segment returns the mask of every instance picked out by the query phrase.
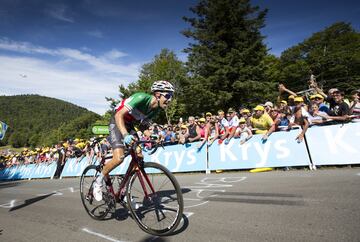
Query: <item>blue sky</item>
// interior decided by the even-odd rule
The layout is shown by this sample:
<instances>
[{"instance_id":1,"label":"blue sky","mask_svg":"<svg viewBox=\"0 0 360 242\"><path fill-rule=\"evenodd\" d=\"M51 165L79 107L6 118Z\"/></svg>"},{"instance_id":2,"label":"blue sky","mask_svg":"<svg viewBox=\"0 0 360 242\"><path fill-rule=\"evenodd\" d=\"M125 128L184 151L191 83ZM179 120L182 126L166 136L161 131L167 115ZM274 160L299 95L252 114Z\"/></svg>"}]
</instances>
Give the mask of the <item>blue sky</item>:
<instances>
[{"instance_id":1,"label":"blue sky","mask_svg":"<svg viewBox=\"0 0 360 242\"><path fill-rule=\"evenodd\" d=\"M38 94L66 100L101 114L108 109L104 96L118 98L118 87L121 83L126 86L137 79L141 66L149 61L164 48L172 49L182 61L187 59L182 50L188 46L189 40L179 33L189 26L182 20L182 16L191 16L189 8L198 2L194 0L173 0L149 1L139 0L125 1L117 0L111 1L95 0L62 1L44 0L0 0L0 95L31 94ZM261 30L266 37L265 42L270 52L278 56L286 49L300 42L335 22L340 21L350 22L356 30L360 31L360 1L316 1L254 0L253 4L269 9L265 28Z\"/></svg>"}]
</instances>

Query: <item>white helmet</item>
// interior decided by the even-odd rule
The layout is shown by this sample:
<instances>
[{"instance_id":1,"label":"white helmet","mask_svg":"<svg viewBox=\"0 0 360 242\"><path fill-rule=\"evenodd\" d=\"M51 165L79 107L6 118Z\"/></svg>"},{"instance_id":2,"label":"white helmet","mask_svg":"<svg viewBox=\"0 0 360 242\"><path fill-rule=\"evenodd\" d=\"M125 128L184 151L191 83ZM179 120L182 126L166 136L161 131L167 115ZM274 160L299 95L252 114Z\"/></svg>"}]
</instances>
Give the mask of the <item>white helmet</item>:
<instances>
[{"instance_id":1,"label":"white helmet","mask_svg":"<svg viewBox=\"0 0 360 242\"><path fill-rule=\"evenodd\" d=\"M170 82L166 81L162 81L164 80L160 81L156 81L152 84L151 89L152 92L159 91L173 92L175 91L173 86Z\"/></svg>"}]
</instances>

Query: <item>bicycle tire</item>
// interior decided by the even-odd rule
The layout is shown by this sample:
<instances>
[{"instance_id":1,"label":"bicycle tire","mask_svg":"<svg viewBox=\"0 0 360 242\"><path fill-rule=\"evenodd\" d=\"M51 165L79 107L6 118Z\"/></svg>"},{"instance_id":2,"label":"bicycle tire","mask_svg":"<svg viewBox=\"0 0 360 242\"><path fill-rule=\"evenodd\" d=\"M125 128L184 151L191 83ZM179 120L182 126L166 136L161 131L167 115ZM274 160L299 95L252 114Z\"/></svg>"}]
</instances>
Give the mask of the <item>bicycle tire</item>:
<instances>
[{"instance_id":1,"label":"bicycle tire","mask_svg":"<svg viewBox=\"0 0 360 242\"><path fill-rule=\"evenodd\" d=\"M141 171L133 171L130 177L127 188L127 206L132 216L141 229L146 232L153 235L160 236L167 235L173 232L177 227L182 219L184 206L181 188L173 174L166 168L158 163L146 162L144 165L144 170L153 186L156 193L151 193L149 186L145 179L143 179L148 193L149 193L149 197L145 196L138 174ZM155 218L155 221L148 221ZM164 223L168 221L168 225ZM166 190L161 190L163 188Z\"/></svg>"},{"instance_id":2,"label":"bicycle tire","mask_svg":"<svg viewBox=\"0 0 360 242\"><path fill-rule=\"evenodd\" d=\"M110 212L111 208L106 200L110 199L105 199L99 202L94 199L92 191L94 182L100 173L97 165L88 165L84 170L81 177L80 182L80 196L84 207L86 211L90 217L96 220L103 220L107 215ZM107 194L103 194L103 196L105 195Z\"/></svg>"}]
</instances>

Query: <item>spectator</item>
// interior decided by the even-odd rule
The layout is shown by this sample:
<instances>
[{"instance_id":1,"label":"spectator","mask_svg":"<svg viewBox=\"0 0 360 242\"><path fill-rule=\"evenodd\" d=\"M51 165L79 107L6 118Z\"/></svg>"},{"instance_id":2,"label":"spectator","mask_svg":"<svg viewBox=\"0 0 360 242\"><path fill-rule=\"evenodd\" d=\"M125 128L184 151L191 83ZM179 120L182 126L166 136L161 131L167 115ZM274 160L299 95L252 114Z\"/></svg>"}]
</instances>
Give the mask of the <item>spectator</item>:
<instances>
[{"instance_id":1,"label":"spectator","mask_svg":"<svg viewBox=\"0 0 360 242\"><path fill-rule=\"evenodd\" d=\"M246 124L249 129L251 129L251 123L250 118L251 120L251 114L249 109L243 108L240 111L240 113L241 117L245 119L246 120Z\"/></svg>"},{"instance_id":2,"label":"spectator","mask_svg":"<svg viewBox=\"0 0 360 242\"><path fill-rule=\"evenodd\" d=\"M273 123L273 121L270 116L266 113L265 114L265 109L263 106L259 105L254 108L254 110L255 112L251 118L251 125L255 131L255 134L266 134L268 130L272 127Z\"/></svg>"},{"instance_id":3,"label":"spectator","mask_svg":"<svg viewBox=\"0 0 360 242\"><path fill-rule=\"evenodd\" d=\"M188 119L189 124L188 129L188 134L187 141L192 142L194 142L200 140L201 136L199 132L199 129L197 123L195 122L195 118L192 116L191 115Z\"/></svg>"},{"instance_id":4,"label":"spectator","mask_svg":"<svg viewBox=\"0 0 360 242\"><path fill-rule=\"evenodd\" d=\"M251 130L247 127L245 118L240 118L239 121L239 126L236 131L235 137L239 137L240 138L240 142L241 146L243 144L247 141L252 137L252 134Z\"/></svg>"},{"instance_id":5,"label":"spectator","mask_svg":"<svg viewBox=\"0 0 360 242\"><path fill-rule=\"evenodd\" d=\"M228 136L229 132L229 125L228 121L225 117L225 114L223 110L219 110L218 113L218 117L219 135L220 135L219 138L218 142L220 145L227 136Z\"/></svg>"},{"instance_id":6,"label":"spectator","mask_svg":"<svg viewBox=\"0 0 360 242\"><path fill-rule=\"evenodd\" d=\"M349 112L350 110L348 105L344 100L344 93L338 90L336 90L332 92L332 99L330 104L330 108L328 114L329 115L319 115L324 118L329 119L336 121L345 121L350 119Z\"/></svg>"},{"instance_id":7,"label":"spectator","mask_svg":"<svg viewBox=\"0 0 360 242\"><path fill-rule=\"evenodd\" d=\"M268 101L267 102L266 101L264 105L265 111L266 113L270 114L271 111L274 106L272 102Z\"/></svg>"},{"instance_id":8,"label":"spectator","mask_svg":"<svg viewBox=\"0 0 360 242\"><path fill-rule=\"evenodd\" d=\"M207 123L209 123L211 119L212 115L212 113L211 112L207 112L205 116L206 122Z\"/></svg>"},{"instance_id":9,"label":"spectator","mask_svg":"<svg viewBox=\"0 0 360 242\"><path fill-rule=\"evenodd\" d=\"M323 117L327 115L327 113L319 110L319 104L315 102L311 104L309 112L310 116L309 115L308 120L310 124L310 125L315 124L320 124L322 123L327 119L323 118Z\"/></svg>"},{"instance_id":10,"label":"spectator","mask_svg":"<svg viewBox=\"0 0 360 242\"><path fill-rule=\"evenodd\" d=\"M208 145L211 146L214 141L219 137L220 133L219 124L215 115L214 114L211 118L209 123L208 124L209 133L208 138Z\"/></svg>"},{"instance_id":11,"label":"spectator","mask_svg":"<svg viewBox=\"0 0 360 242\"><path fill-rule=\"evenodd\" d=\"M239 125L239 119L234 109L233 108L229 108L228 110L229 120L228 118L229 130L229 134L226 138L225 140L225 144L228 144L230 141L234 136Z\"/></svg>"},{"instance_id":12,"label":"spectator","mask_svg":"<svg viewBox=\"0 0 360 242\"><path fill-rule=\"evenodd\" d=\"M57 168L55 173L54 176L55 179L59 178L63 169L64 165L65 165L66 151L67 144L65 142L62 147L61 143L60 142L59 144L56 145L57 151L59 155L59 157L57 161Z\"/></svg>"},{"instance_id":13,"label":"spectator","mask_svg":"<svg viewBox=\"0 0 360 242\"><path fill-rule=\"evenodd\" d=\"M295 106L296 104L294 111L292 119L291 118L289 126L290 128L295 125L299 125L302 129L302 131L296 138L296 139L298 142L299 143L303 141L304 137L305 134L309 126L309 122L308 119L309 115L307 111L304 108L304 101L302 97L296 97L294 100Z\"/></svg>"},{"instance_id":14,"label":"spectator","mask_svg":"<svg viewBox=\"0 0 360 242\"><path fill-rule=\"evenodd\" d=\"M270 129L266 132L262 138L263 140L267 140L270 135L274 132L279 130L279 126L280 126L282 120L282 116L277 107L276 107L272 109L269 115L273 121L273 123Z\"/></svg>"},{"instance_id":15,"label":"spectator","mask_svg":"<svg viewBox=\"0 0 360 242\"><path fill-rule=\"evenodd\" d=\"M141 141L150 141L151 139L151 133L149 129L145 129L147 130L144 130L143 135L141 138ZM143 146L144 149L147 150L151 150L152 146L152 144L150 143L144 143Z\"/></svg>"},{"instance_id":16,"label":"spectator","mask_svg":"<svg viewBox=\"0 0 360 242\"><path fill-rule=\"evenodd\" d=\"M209 132L209 127L207 122L206 124L206 119L204 118L200 118L199 121L198 128L198 132L200 135L201 141L198 145L197 147L200 149L205 143L207 141Z\"/></svg>"},{"instance_id":17,"label":"spectator","mask_svg":"<svg viewBox=\"0 0 360 242\"><path fill-rule=\"evenodd\" d=\"M174 132L173 131L173 127L170 125L168 125L165 131L165 133L163 137L163 141L168 145L169 144L175 144L176 136Z\"/></svg>"},{"instance_id":18,"label":"spectator","mask_svg":"<svg viewBox=\"0 0 360 242\"><path fill-rule=\"evenodd\" d=\"M359 89L352 92L352 102L350 104L350 109L349 114L354 115L359 117L360 115L360 89Z\"/></svg>"},{"instance_id":19,"label":"spectator","mask_svg":"<svg viewBox=\"0 0 360 242\"><path fill-rule=\"evenodd\" d=\"M189 137L188 127L184 124L182 124L180 128L180 131L178 135L178 140L180 144L185 144L187 140L188 135Z\"/></svg>"},{"instance_id":20,"label":"spectator","mask_svg":"<svg viewBox=\"0 0 360 242\"><path fill-rule=\"evenodd\" d=\"M324 103L324 97L322 95L318 94L313 94L315 95L311 95L310 98L311 104L314 103L316 103L319 108L319 111L324 112L326 112L326 114L329 110L328 106L325 104Z\"/></svg>"},{"instance_id":21,"label":"spectator","mask_svg":"<svg viewBox=\"0 0 360 242\"><path fill-rule=\"evenodd\" d=\"M295 105L294 101L295 97L294 95L290 95L288 98L287 106L288 106L291 111L292 113L295 107Z\"/></svg>"}]
</instances>

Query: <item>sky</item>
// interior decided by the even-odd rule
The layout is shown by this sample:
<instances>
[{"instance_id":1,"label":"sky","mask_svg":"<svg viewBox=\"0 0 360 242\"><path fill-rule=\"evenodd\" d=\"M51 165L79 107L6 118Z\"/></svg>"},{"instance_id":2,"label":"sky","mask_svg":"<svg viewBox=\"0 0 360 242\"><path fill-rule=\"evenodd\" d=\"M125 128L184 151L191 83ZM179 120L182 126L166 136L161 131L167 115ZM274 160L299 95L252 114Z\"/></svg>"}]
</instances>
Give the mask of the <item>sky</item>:
<instances>
[{"instance_id":1,"label":"sky","mask_svg":"<svg viewBox=\"0 0 360 242\"><path fill-rule=\"evenodd\" d=\"M118 86L121 84L125 86L137 80L142 65L151 61L164 47L174 51L180 60L185 61L187 57L182 51L192 41L182 35L181 31L190 26L181 17L193 15L189 8L196 5L197 0L125 0L0 0L0 95L37 94L67 101L102 115L110 107L104 97L119 98ZM252 4L257 5L262 9L267 8L268 12L262 34L266 37L264 41L269 49L269 53L280 56L283 51L301 42L313 34L338 21L350 22L356 31L360 31L360 1L348 0L339 1L309 0L300 1L290 0L253 0Z\"/></svg>"}]
</instances>

